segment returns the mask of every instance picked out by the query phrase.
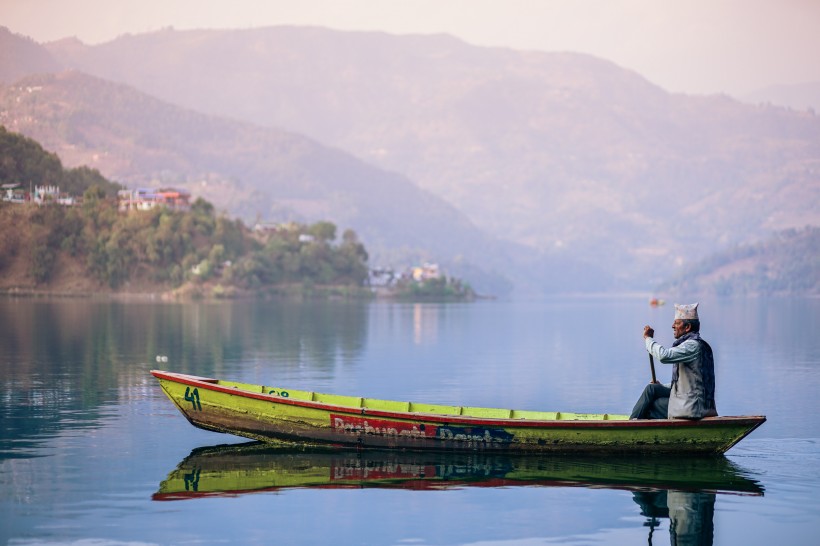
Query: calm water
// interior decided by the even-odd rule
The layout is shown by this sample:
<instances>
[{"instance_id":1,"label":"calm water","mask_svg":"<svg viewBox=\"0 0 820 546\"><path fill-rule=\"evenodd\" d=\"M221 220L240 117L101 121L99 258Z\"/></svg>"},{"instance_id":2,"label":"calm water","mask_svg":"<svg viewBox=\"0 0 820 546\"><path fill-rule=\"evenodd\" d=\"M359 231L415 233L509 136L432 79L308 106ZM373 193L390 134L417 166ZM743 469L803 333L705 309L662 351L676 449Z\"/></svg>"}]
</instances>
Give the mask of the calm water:
<instances>
[{"instance_id":1,"label":"calm water","mask_svg":"<svg viewBox=\"0 0 820 546\"><path fill-rule=\"evenodd\" d=\"M534 303L487 302L459 305L233 303L229 305L89 302L0 299L0 543L19 544L480 544L670 544L816 544L820 526L820 334L820 300L718 300L701 302L703 334L716 351L718 408L722 414L766 414L770 420L722 458L701 461L622 458L372 455L295 453L249 445L244 440L192 428L163 395L148 370L158 368L301 389L428 402L587 412L627 413L650 375L641 337L643 324L655 325L660 341L671 342L672 306L650 308L643 298L554 300ZM670 369L656 363L660 380L668 381Z\"/></svg>"}]
</instances>

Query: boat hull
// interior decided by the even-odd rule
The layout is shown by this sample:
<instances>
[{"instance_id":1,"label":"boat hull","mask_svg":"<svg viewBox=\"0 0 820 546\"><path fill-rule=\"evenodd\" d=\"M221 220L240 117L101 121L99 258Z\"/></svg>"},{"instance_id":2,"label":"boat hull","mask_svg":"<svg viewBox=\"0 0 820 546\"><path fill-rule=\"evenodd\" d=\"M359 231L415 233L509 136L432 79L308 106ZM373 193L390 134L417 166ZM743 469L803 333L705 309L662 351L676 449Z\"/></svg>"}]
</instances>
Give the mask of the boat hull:
<instances>
[{"instance_id":1,"label":"boat hull","mask_svg":"<svg viewBox=\"0 0 820 546\"><path fill-rule=\"evenodd\" d=\"M559 452L688 453L723 453L764 422L763 416L705 418L700 420L628 420L625 416L572 414L566 416L536 412L520 412L490 408L460 408L307 393L257 385L249 385L168 372L152 371L165 393L193 425L205 429L270 442L318 446L366 449L395 449L419 451ZM416 406L439 410L448 414L408 411ZM548 415L555 418L537 418Z\"/></svg>"}]
</instances>

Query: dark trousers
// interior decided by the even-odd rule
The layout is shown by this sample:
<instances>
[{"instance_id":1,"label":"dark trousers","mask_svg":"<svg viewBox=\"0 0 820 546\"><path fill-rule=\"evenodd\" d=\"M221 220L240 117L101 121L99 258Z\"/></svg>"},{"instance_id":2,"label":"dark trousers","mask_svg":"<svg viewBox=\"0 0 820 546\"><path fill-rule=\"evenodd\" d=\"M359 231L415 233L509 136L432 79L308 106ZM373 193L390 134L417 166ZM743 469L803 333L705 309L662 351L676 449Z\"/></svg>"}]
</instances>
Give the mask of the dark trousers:
<instances>
[{"instance_id":1,"label":"dark trousers","mask_svg":"<svg viewBox=\"0 0 820 546\"><path fill-rule=\"evenodd\" d=\"M645 388L635 405L629 419L666 419L668 416L668 406L671 389L659 383L650 383Z\"/></svg>"}]
</instances>

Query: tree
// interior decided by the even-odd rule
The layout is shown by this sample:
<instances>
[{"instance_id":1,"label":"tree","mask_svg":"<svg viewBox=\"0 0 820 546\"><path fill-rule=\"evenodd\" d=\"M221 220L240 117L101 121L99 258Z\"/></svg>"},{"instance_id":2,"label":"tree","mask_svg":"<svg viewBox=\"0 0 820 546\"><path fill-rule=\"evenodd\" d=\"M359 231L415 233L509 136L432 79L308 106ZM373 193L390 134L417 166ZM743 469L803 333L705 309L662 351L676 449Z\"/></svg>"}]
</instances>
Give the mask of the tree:
<instances>
[{"instance_id":1,"label":"tree","mask_svg":"<svg viewBox=\"0 0 820 546\"><path fill-rule=\"evenodd\" d=\"M328 243L334 241L336 237L336 227L333 223L325 221L321 221L311 225L308 229L308 233L313 236L319 241Z\"/></svg>"}]
</instances>

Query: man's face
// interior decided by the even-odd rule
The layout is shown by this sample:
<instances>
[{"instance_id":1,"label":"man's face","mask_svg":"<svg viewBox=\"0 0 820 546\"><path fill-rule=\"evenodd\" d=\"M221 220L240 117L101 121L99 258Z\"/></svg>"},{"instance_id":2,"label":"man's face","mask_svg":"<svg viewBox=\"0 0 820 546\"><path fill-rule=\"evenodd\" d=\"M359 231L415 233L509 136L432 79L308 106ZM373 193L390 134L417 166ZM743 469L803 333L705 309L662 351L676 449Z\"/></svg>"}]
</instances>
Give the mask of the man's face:
<instances>
[{"instance_id":1,"label":"man's face","mask_svg":"<svg viewBox=\"0 0 820 546\"><path fill-rule=\"evenodd\" d=\"M674 335L676 339L686 334L689 329L689 325L684 322L683 320L679 319L675 319L672 326Z\"/></svg>"}]
</instances>

